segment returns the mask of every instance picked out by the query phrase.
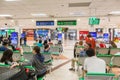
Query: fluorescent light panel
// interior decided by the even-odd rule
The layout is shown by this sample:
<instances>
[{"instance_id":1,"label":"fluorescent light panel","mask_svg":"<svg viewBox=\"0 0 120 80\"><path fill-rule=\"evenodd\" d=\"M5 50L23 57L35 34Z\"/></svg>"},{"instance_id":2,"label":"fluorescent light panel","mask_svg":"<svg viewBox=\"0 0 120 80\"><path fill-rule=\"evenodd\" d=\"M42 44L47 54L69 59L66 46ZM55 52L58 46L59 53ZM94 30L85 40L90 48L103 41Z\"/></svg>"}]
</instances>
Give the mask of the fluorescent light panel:
<instances>
[{"instance_id":1,"label":"fluorescent light panel","mask_svg":"<svg viewBox=\"0 0 120 80\"><path fill-rule=\"evenodd\" d=\"M12 17L12 15L6 14L0 14L0 17Z\"/></svg>"},{"instance_id":2,"label":"fluorescent light panel","mask_svg":"<svg viewBox=\"0 0 120 80\"><path fill-rule=\"evenodd\" d=\"M86 14L82 12L71 12L73 13L68 13L72 16L84 16Z\"/></svg>"},{"instance_id":3,"label":"fluorescent light panel","mask_svg":"<svg viewBox=\"0 0 120 80\"><path fill-rule=\"evenodd\" d=\"M40 14L31 14L32 16L39 17L47 17L49 15L42 13L38 13Z\"/></svg>"},{"instance_id":4,"label":"fluorescent light panel","mask_svg":"<svg viewBox=\"0 0 120 80\"><path fill-rule=\"evenodd\" d=\"M113 11L108 14L119 15L120 15L120 11Z\"/></svg>"},{"instance_id":5,"label":"fluorescent light panel","mask_svg":"<svg viewBox=\"0 0 120 80\"><path fill-rule=\"evenodd\" d=\"M7 1L21 1L19 0L4 0Z\"/></svg>"}]
</instances>

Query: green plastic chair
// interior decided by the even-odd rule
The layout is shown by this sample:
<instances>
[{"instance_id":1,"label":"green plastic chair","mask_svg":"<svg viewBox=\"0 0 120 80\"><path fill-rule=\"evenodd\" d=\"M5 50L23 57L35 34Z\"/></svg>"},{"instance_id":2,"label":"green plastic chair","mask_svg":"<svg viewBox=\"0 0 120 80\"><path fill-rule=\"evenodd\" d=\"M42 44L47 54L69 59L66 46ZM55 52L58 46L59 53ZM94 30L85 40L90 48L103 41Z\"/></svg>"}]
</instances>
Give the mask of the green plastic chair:
<instances>
[{"instance_id":1,"label":"green plastic chair","mask_svg":"<svg viewBox=\"0 0 120 80\"><path fill-rule=\"evenodd\" d=\"M44 77L41 77L36 80L44 80Z\"/></svg>"},{"instance_id":2,"label":"green plastic chair","mask_svg":"<svg viewBox=\"0 0 120 80\"><path fill-rule=\"evenodd\" d=\"M114 80L114 78L115 74L111 73L87 73L85 77L85 80Z\"/></svg>"}]
</instances>

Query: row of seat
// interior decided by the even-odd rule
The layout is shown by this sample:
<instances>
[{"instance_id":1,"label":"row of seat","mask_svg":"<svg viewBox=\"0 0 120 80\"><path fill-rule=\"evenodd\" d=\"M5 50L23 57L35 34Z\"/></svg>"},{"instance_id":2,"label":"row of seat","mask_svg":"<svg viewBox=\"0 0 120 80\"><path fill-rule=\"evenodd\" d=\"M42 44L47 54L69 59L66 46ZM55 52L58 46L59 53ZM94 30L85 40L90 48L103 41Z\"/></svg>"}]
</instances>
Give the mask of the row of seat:
<instances>
[{"instance_id":1,"label":"row of seat","mask_svg":"<svg viewBox=\"0 0 120 80\"><path fill-rule=\"evenodd\" d=\"M115 74L111 73L111 71L110 71L112 67L120 67L120 61L119 63L120 57L120 55L109 55L103 54L99 54L96 56L102 59L106 62L107 66L111 67L110 68L109 73L87 73L84 79L80 78L80 80L115 80L114 78ZM84 64L84 61L86 57L79 57L78 60L78 68L79 70L79 66ZM119 80L118 77L116 80Z\"/></svg>"}]
</instances>

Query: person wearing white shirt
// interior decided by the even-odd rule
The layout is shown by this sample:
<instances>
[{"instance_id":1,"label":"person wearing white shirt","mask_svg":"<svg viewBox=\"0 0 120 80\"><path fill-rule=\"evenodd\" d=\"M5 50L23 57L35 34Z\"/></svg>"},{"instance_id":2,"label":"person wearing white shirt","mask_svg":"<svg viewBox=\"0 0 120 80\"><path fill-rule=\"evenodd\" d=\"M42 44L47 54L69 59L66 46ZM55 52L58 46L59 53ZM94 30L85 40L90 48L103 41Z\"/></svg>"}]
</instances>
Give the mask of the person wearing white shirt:
<instances>
[{"instance_id":1,"label":"person wearing white shirt","mask_svg":"<svg viewBox=\"0 0 120 80\"><path fill-rule=\"evenodd\" d=\"M88 57L89 58L86 58L84 62L84 66L83 69L84 67L84 72L87 73L105 73L106 71L106 65L105 61L101 59L96 57L95 54L95 53L94 49L90 48L86 51L86 53Z\"/></svg>"}]
</instances>

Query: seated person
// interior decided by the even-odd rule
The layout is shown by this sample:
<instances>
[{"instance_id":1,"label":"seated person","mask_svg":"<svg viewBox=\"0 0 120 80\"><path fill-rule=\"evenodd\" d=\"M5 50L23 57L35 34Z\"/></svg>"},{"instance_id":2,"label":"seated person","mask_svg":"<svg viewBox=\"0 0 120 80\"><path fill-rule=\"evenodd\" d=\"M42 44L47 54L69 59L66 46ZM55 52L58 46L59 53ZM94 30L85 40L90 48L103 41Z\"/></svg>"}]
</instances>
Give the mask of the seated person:
<instances>
[{"instance_id":1,"label":"seated person","mask_svg":"<svg viewBox=\"0 0 120 80\"><path fill-rule=\"evenodd\" d=\"M51 47L47 44L45 45L44 46L44 52L49 52L50 48Z\"/></svg>"},{"instance_id":2,"label":"seated person","mask_svg":"<svg viewBox=\"0 0 120 80\"><path fill-rule=\"evenodd\" d=\"M78 60L78 58L73 58L72 60L71 67L73 67L68 70L72 70L75 71L75 62L79 61ZM91 49L91 44L87 43L83 46L85 47L84 50L84 54L86 54L86 49L87 51L90 47Z\"/></svg>"},{"instance_id":3,"label":"seated person","mask_svg":"<svg viewBox=\"0 0 120 80\"><path fill-rule=\"evenodd\" d=\"M43 40L39 40L39 41L40 42L35 44L39 47L42 47L43 46L42 41Z\"/></svg>"},{"instance_id":4,"label":"seated person","mask_svg":"<svg viewBox=\"0 0 120 80\"><path fill-rule=\"evenodd\" d=\"M88 73L86 72L90 73L92 72L95 73L106 73L106 65L105 61L101 59L96 57L95 54L95 53L94 49L90 48L86 51L86 53L88 57L85 59L84 64L84 68L83 66L84 72L83 70L84 73L82 74ZM84 75L83 74L83 76L84 76Z\"/></svg>"},{"instance_id":5,"label":"seated person","mask_svg":"<svg viewBox=\"0 0 120 80\"><path fill-rule=\"evenodd\" d=\"M50 38L48 44L51 45L53 45L53 41L52 43Z\"/></svg>"},{"instance_id":6,"label":"seated person","mask_svg":"<svg viewBox=\"0 0 120 80\"><path fill-rule=\"evenodd\" d=\"M3 41L1 48L0 46L0 51L4 51L8 49L8 42L7 41Z\"/></svg>"},{"instance_id":7,"label":"seated person","mask_svg":"<svg viewBox=\"0 0 120 80\"><path fill-rule=\"evenodd\" d=\"M7 64L12 65L12 62L16 61L13 59L13 51L9 49L5 50L7 51L4 51L2 56L0 62Z\"/></svg>"},{"instance_id":8,"label":"seated person","mask_svg":"<svg viewBox=\"0 0 120 80\"><path fill-rule=\"evenodd\" d=\"M40 52L40 48L37 46L36 45L33 49L33 55L34 53L32 60L25 64L22 64L22 66L31 66L31 65L35 68L35 72L37 76L38 77L42 77L46 74L47 70L45 65L44 64L44 57ZM21 65L17 63L15 64L14 64L10 67L12 68L16 66L17 66Z\"/></svg>"}]
</instances>

